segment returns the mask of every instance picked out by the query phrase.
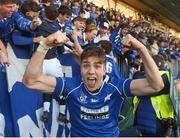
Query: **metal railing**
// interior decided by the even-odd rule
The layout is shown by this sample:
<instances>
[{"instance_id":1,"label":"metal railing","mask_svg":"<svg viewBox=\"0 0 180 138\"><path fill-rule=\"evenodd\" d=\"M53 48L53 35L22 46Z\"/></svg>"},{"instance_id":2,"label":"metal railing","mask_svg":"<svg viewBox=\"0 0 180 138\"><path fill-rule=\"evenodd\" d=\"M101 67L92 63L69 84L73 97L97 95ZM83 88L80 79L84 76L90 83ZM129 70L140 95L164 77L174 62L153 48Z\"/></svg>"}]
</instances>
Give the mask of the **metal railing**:
<instances>
[{"instance_id":1,"label":"metal railing","mask_svg":"<svg viewBox=\"0 0 180 138\"><path fill-rule=\"evenodd\" d=\"M180 94L176 91L174 83L174 79L175 79L177 75L179 70L180 70L180 59L176 59L178 60L173 60L171 64L169 64L170 69L172 76L173 79L171 79L171 85L170 96L175 110L177 118L178 124L179 125L178 128L178 133L180 136L180 103L179 105L180 101Z\"/></svg>"}]
</instances>

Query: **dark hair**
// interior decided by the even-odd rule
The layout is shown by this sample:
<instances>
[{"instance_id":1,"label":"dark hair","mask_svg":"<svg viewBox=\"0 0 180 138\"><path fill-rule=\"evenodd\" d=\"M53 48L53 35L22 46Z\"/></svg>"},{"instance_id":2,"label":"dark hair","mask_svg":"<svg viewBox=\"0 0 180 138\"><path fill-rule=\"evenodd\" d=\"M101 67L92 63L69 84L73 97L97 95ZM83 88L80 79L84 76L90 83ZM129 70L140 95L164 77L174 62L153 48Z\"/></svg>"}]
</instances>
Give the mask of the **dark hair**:
<instances>
[{"instance_id":1,"label":"dark hair","mask_svg":"<svg viewBox=\"0 0 180 138\"><path fill-rule=\"evenodd\" d=\"M122 23L119 27L122 29L127 28L130 26L126 23Z\"/></svg>"},{"instance_id":2,"label":"dark hair","mask_svg":"<svg viewBox=\"0 0 180 138\"><path fill-rule=\"evenodd\" d=\"M80 9L80 14L83 13L81 14L85 14L85 10L84 9Z\"/></svg>"},{"instance_id":3,"label":"dark hair","mask_svg":"<svg viewBox=\"0 0 180 138\"><path fill-rule=\"evenodd\" d=\"M150 45L153 45L154 41L154 38L153 37L149 37L147 41Z\"/></svg>"},{"instance_id":4,"label":"dark hair","mask_svg":"<svg viewBox=\"0 0 180 138\"><path fill-rule=\"evenodd\" d=\"M161 55L155 55L152 57L159 69L160 68L164 68L165 66L165 60L163 56Z\"/></svg>"},{"instance_id":5,"label":"dark hair","mask_svg":"<svg viewBox=\"0 0 180 138\"><path fill-rule=\"evenodd\" d=\"M102 48L97 47L93 46L87 46L83 51L80 58L81 60L81 64L83 60L88 58L91 57L95 57L99 58L99 60L103 63L105 63L106 55L104 51L103 52Z\"/></svg>"},{"instance_id":6,"label":"dark hair","mask_svg":"<svg viewBox=\"0 0 180 138\"><path fill-rule=\"evenodd\" d=\"M90 25L91 24L95 24L92 18L88 18L87 20L86 18L86 26Z\"/></svg>"},{"instance_id":7,"label":"dark hair","mask_svg":"<svg viewBox=\"0 0 180 138\"><path fill-rule=\"evenodd\" d=\"M36 12L40 11L41 9L41 7L35 2L31 0L29 1L25 1L22 5L20 11L21 9L22 14L26 15L26 13L31 11Z\"/></svg>"},{"instance_id":8,"label":"dark hair","mask_svg":"<svg viewBox=\"0 0 180 138\"><path fill-rule=\"evenodd\" d=\"M59 14L58 11L54 5L50 5L52 6L46 6L45 11L45 15L47 19L48 17L48 19L53 21L54 20L58 17Z\"/></svg>"},{"instance_id":9,"label":"dark hair","mask_svg":"<svg viewBox=\"0 0 180 138\"><path fill-rule=\"evenodd\" d=\"M48 2L52 3L54 1L52 0L41 0L41 3L48 3Z\"/></svg>"},{"instance_id":10,"label":"dark hair","mask_svg":"<svg viewBox=\"0 0 180 138\"><path fill-rule=\"evenodd\" d=\"M65 15L69 15L70 17L72 14L72 13L68 6L64 5L61 5L58 10L59 14Z\"/></svg>"},{"instance_id":11,"label":"dark hair","mask_svg":"<svg viewBox=\"0 0 180 138\"><path fill-rule=\"evenodd\" d=\"M107 40L102 40L98 42L98 46L99 46L104 50L106 54L111 54L109 53L113 50L113 46L111 42Z\"/></svg>"},{"instance_id":12,"label":"dark hair","mask_svg":"<svg viewBox=\"0 0 180 138\"><path fill-rule=\"evenodd\" d=\"M18 0L0 0L0 4L18 4L17 1Z\"/></svg>"}]
</instances>

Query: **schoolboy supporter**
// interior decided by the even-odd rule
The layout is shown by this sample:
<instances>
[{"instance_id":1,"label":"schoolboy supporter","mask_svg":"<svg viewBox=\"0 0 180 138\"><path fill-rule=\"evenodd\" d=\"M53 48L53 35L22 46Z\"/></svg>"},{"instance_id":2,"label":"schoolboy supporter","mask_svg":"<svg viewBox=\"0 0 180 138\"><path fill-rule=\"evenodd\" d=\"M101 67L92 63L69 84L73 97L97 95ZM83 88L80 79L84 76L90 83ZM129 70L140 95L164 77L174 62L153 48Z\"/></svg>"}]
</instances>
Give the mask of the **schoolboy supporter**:
<instances>
[{"instance_id":1,"label":"schoolboy supporter","mask_svg":"<svg viewBox=\"0 0 180 138\"><path fill-rule=\"evenodd\" d=\"M44 20L43 18L42 23L38 28L38 30L37 35L40 36L46 37L50 34L57 32L58 30L57 26L54 23L54 22L58 16L58 11L54 5L50 5L52 6L46 6L44 16ZM62 67L60 62L58 58L57 49L57 47L53 47L55 48L50 49L47 53L45 57L45 59L43 63L43 74L45 74L54 76L59 77L63 77ZM43 114L41 118L42 121L46 122L48 119L48 115L50 111L50 104L52 99L52 95L50 94L44 94L43 98ZM52 66L49 66L50 65Z\"/></svg>"},{"instance_id":2,"label":"schoolboy supporter","mask_svg":"<svg viewBox=\"0 0 180 138\"><path fill-rule=\"evenodd\" d=\"M90 13L90 17L93 21L95 25L96 24L96 20L98 16L97 17L96 11L96 7L93 3L91 6L91 10L89 11Z\"/></svg>"},{"instance_id":3,"label":"schoolboy supporter","mask_svg":"<svg viewBox=\"0 0 180 138\"><path fill-rule=\"evenodd\" d=\"M117 64L111 56L111 53L113 49L113 46L111 42L107 40L102 40L97 43L97 47L99 47L103 49L103 50L106 54L106 74L105 81L107 81L113 76L120 78L121 78L121 77L118 65ZM82 47L79 45L74 45L74 50L73 48L74 55L76 55L78 57L80 57L80 56L83 51ZM78 34L73 33L75 34L72 34L74 38L78 37L76 35ZM89 46L93 46L88 44L87 44ZM77 58L79 59L81 58Z\"/></svg>"},{"instance_id":4,"label":"schoolboy supporter","mask_svg":"<svg viewBox=\"0 0 180 138\"><path fill-rule=\"evenodd\" d=\"M83 32L86 26L85 23L85 19L78 16L79 17L74 18L72 22L73 26L73 29L79 32L80 30L82 33L82 30Z\"/></svg>"},{"instance_id":5,"label":"schoolboy supporter","mask_svg":"<svg viewBox=\"0 0 180 138\"><path fill-rule=\"evenodd\" d=\"M38 21L37 19L32 22L23 18L16 10L18 9L16 7L17 5L18 4L16 0L15 1L9 0L1 0L0 3L0 42L3 42L0 44L1 46L1 63L3 64L7 64L8 66L9 62L7 52L5 48L6 47L8 42L9 42L10 36L13 30L15 25L19 27L20 29L24 30L28 30L36 28L40 23L39 19Z\"/></svg>"},{"instance_id":6,"label":"schoolboy supporter","mask_svg":"<svg viewBox=\"0 0 180 138\"><path fill-rule=\"evenodd\" d=\"M85 15L85 10L83 9L81 9L79 15L81 18L86 18Z\"/></svg>"},{"instance_id":7,"label":"schoolboy supporter","mask_svg":"<svg viewBox=\"0 0 180 138\"><path fill-rule=\"evenodd\" d=\"M93 24L88 24L90 25L86 25L85 32L84 30L82 38L78 37L77 33L74 31L73 30L71 37L72 35L72 40L73 38L74 45L79 45L84 49L87 45L88 44L93 44L93 40L94 40L97 34L97 29L95 25ZM75 34L77 35L73 35L73 34Z\"/></svg>"},{"instance_id":8,"label":"schoolboy supporter","mask_svg":"<svg viewBox=\"0 0 180 138\"><path fill-rule=\"evenodd\" d=\"M75 17L79 16L80 12L80 1L78 0L74 0L74 1L71 8L73 18L74 17Z\"/></svg>"},{"instance_id":9,"label":"schoolboy supporter","mask_svg":"<svg viewBox=\"0 0 180 138\"><path fill-rule=\"evenodd\" d=\"M98 42L97 46L103 49L106 54L106 78L104 78L108 81L111 77L115 76L119 78L121 78L121 76L118 65L117 64L111 56L111 52L113 51L113 46L111 42L107 40L102 40Z\"/></svg>"},{"instance_id":10,"label":"schoolboy supporter","mask_svg":"<svg viewBox=\"0 0 180 138\"><path fill-rule=\"evenodd\" d=\"M70 20L70 18L72 15L72 13L68 6L64 5L61 5L58 10L59 15L58 16L56 22L55 20L55 24L57 27L59 31L60 29L60 31L65 33L66 31L66 29L69 23L67 25L68 20ZM60 46L62 47L57 47L58 51L58 54L62 54L64 51L64 46Z\"/></svg>"},{"instance_id":11,"label":"schoolboy supporter","mask_svg":"<svg viewBox=\"0 0 180 138\"><path fill-rule=\"evenodd\" d=\"M57 16L56 24L57 26L60 31L65 32L66 24L68 20L69 20L72 15L71 11L68 6L62 5L61 5L58 10L59 14L58 18Z\"/></svg>"},{"instance_id":12,"label":"schoolboy supporter","mask_svg":"<svg viewBox=\"0 0 180 138\"><path fill-rule=\"evenodd\" d=\"M141 96L156 93L164 87L162 79L160 75L157 67L144 45L130 35L127 35L125 39L122 42L123 46L133 49L138 51L143 61L145 67L146 73L146 78L133 80L129 79L120 79L112 77L107 83L103 79L105 75L105 59L106 55L102 49L98 47L86 47L81 55L81 61L80 65L81 69L81 76L74 78L56 78L52 76L42 75L42 64L47 51L52 47L57 45L57 44L66 42L66 36L60 32L56 32L45 39L38 48L35 54L34 54L27 67L24 75L23 82L27 87L33 89L38 90L45 93L53 93L54 97L55 96L65 95L67 105L69 109L71 126L71 136L84 137L82 136L92 137L90 136L103 137L109 137L113 136L118 137L119 135L118 124L118 115L124 100L128 96L136 95Z\"/></svg>"},{"instance_id":13,"label":"schoolboy supporter","mask_svg":"<svg viewBox=\"0 0 180 138\"><path fill-rule=\"evenodd\" d=\"M85 19L80 17L81 16L76 17L73 19L71 24L73 24L65 29L66 35L70 40L71 41L69 41L65 44L68 48L72 49L73 43L72 36L71 38L71 34L74 30L77 34L79 39L83 39L83 33L86 27L85 23Z\"/></svg>"},{"instance_id":14,"label":"schoolboy supporter","mask_svg":"<svg viewBox=\"0 0 180 138\"><path fill-rule=\"evenodd\" d=\"M72 31L76 31L76 32L81 39L82 37L82 35L86 27L85 20L85 19L80 17L79 15L78 17L76 17L73 19L71 24L73 24L69 27L65 29L67 30L65 30L67 36L71 34Z\"/></svg>"},{"instance_id":15,"label":"schoolboy supporter","mask_svg":"<svg viewBox=\"0 0 180 138\"><path fill-rule=\"evenodd\" d=\"M109 40L109 37L107 33L108 33L109 25L110 24L106 21L107 22L103 21L101 23L100 21L98 34L94 40L94 43L97 43L101 40Z\"/></svg>"},{"instance_id":16,"label":"schoolboy supporter","mask_svg":"<svg viewBox=\"0 0 180 138\"><path fill-rule=\"evenodd\" d=\"M21 56L21 58L29 59L32 55L35 49L35 43L39 43L43 38L44 37L37 37L36 34L37 31L36 30L32 31L25 31L18 28L17 29L13 31L12 36L12 43L11 45L15 51L17 57L20 56ZM23 18L28 20L31 21L35 18L38 18L39 14L41 10L41 8L36 2L32 1L25 1L22 5L20 10L22 14L24 17ZM15 49L14 47L15 45Z\"/></svg>"},{"instance_id":17,"label":"schoolboy supporter","mask_svg":"<svg viewBox=\"0 0 180 138\"><path fill-rule=\"evenodd\" d=\"M41 21L37 18L33 19L33 21L31 21L27 19L23 18L23 17L19 12L15 11L14 5L15 5L17 1L7 0L1 0L0 3L0 19L1 17L0 24L0 38L4 45L7 45L7 43L9 40L11 34L14 29L14 28L16 25L19 29L29 31L34 30L37 26L41 24Z\"/></svg>"},{"instance_id":18,"label":"schoolboy supporter","mask_svg":"<svg viewBox=\"0 0 180 138\"><path fill-rule=\"evenodd\" d=\"M113 52L114 56L118 56L121 52L122 48L121 50L121 42L123 38L124 37L125 37L128 31L128 24L124 23L122 24L121 24L119 28L112 32L110 36L110 39L113 44L114 49Z\"/></svg>"}]
</instances>

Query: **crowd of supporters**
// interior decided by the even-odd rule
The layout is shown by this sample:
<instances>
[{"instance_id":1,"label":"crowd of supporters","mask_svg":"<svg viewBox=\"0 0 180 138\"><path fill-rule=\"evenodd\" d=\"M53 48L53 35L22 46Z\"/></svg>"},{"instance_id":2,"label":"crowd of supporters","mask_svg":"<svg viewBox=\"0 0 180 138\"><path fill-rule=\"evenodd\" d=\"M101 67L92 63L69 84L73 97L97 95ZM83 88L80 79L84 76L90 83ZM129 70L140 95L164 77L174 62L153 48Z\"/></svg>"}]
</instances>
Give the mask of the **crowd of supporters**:
<instances>
[{"instance_id":1,"label":"crowd of supporters","mask_svg":"<svg viewBox=\"0 0 180 138\"><path fill-rule=\"evenodd\" d=\"M22 18L29 19L20 22L22 23L18 23L18 17L16 23L11 26L7 25L7 30L5 31L3 30L6 26L2 26L1 37L1 41L3 41L4 45L12 38L12 40L15 44L19 44L16 40L16 31L23 30L29 28L22 28L26 26L26 22L37 19L37 17L43 21L44 21L45 15L44 17L45 10L47 14L52 13L47 16L51 16L53 24L57 25L58 29L66 33L71 38L70 32L74 30L76 25L78 29L79 41L82 46L88 43L97 44L101 40L111 40L114 48L113 52L115 56L121 53L121 40L125 35L129 33L142 42L148 48L152 55L162 54L166 60L170 62L174 59L179 58L179 39L173 36L169 33L165 33L157 30L151 27L152 26L147 26L143 20L132 19L131 17L127 17L123 14L118 11L111 9L104 9L103 7L99 7L92 3L88 3L87 1L77 1L79 0L71 1L55 1L51 0L43 1L35 1L38 5L28 6L31 4L24 4L24 0L19 2L18 1L13 1L14 5L13 10L8 12L13 12L13 14L11 18L15 17L16 18L18 14L21 14ZM48 32L46 34L39 34L37 31L41 29L31 30L33 41L37 43L41 40L39 36L47 36ZM7 20L7 18L9 15L4 15L2 10L2 14L1 21L3 24L3 20ZM87 33L87 36L84 41L82 35L86 35ZM46 27L47 31L50 27L46 23ZM52 33L52 30L49 30L49 33ZM92 36L88 34L92 32ZM15 13L13 11L17 11L16 15ZM93 29L96 30L93 33ZM77 25L73 24L76 22ZM4 18L3 16L8 16ZM61 6L61 8L58 7Z\"/></svg>"},{"instance_id":2,"label":"crowd of supporters","mask_svg":"<svg viewBox=\"0 0 180 138\"><path fill-rule=\"evenodd\" d=\"M174 60L179 60L180 56L180 39L173 36L169 33L161 32L146 24L143 20L139 20L128 17L118 11L97 6L93 3L88 3L88 1L74 0L17 0L0 0L0 61L2 65L7 65L11 64L8 59L8 54L6 50L8 42L12 47L16 47L17 53L19 48L21 52L16 56L21 56L25 59L29 59L36 50L39 44L49 35L58 31L58 30L64 33L68 37L68 41L66 43L55 48L50 49L46 55L43 65L43 73L46 74L58 77L63 77L63 74L61 64L58 58L59 54L62 54L66 51L71 51L76 56L89 45L94 46L102 47L106 53L114 62L113 70L118 77L129 78L143 78L143 74L138 74L137 71L141 73L143 72L143 64L140 57L136 51L130 50L123 47L121 43L128 33L130 34L144 45L145 45L149 52L154 58L160 70L169 70L169 65ZM142 107L136 110L137 117L134 124L138 126L144 136L169 136L172 134L165 134L169 128L167 124L169 120L173 122L175 119L174 111L169 111L172 112L171 116L165 116L164 124L158 122L159 130L155 133L154 130L147 132L148 126L141 126L145 121L139 121L139 118L144 117L139 110L144 108ZM44 112L41 120L46 122L48 118L49 106L48 102L44 103ZM159 94L169 93L168 80L169 74L168 77L162 80L168 79L163 83L167 84L167 87L163 89ZM179 75L178 73L176 82L177 91L179 91ZM49 95L44 96L45 101L51 100L51 96ZM69 121L62 118L63 113L59 113L59 120ZM140 105L146 103L146 98L141 98L143 99ZM172 128L176 128L175 122ZM158 121L162 119L158 116ZM167 126L162 128L161 126ZM177 136L174 133L173 136ZM108 72L108 66L107 69L107 74ZM61 103L63 96L60 102ZM153 100L151 100L152 104Z\"/></svg>"}]
</instances>

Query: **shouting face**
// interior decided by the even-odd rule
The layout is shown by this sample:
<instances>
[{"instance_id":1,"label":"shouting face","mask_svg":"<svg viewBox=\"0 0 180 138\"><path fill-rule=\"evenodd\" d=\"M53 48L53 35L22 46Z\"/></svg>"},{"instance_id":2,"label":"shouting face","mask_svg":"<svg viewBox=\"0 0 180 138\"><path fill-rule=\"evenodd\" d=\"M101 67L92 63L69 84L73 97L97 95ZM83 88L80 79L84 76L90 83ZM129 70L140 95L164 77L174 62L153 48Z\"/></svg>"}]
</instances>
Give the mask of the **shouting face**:
<instances>
[{"instance_id":1,"label":"shouting face","mask_svg":"<svg viewBox=\"0 0 180 138\"><path fill-rule=\"evenodd\" d=\"M104 75L105 75L105 66L104 62L103 62L97 57L88 57L87 59L83 59L83 61L81 63L81 74L86 87L87 87L88 90L91 91L91 92L96 90L100 88L102 84Z\"/></svg>"}]
</instances>

